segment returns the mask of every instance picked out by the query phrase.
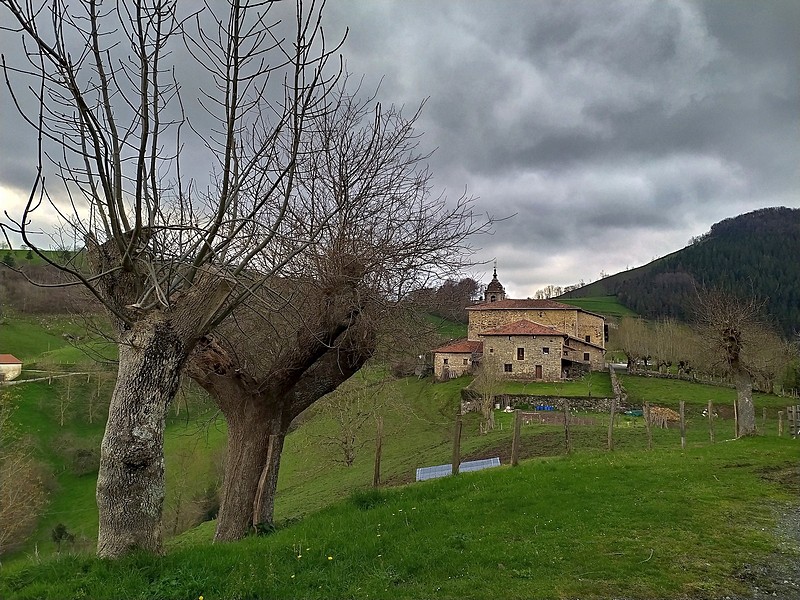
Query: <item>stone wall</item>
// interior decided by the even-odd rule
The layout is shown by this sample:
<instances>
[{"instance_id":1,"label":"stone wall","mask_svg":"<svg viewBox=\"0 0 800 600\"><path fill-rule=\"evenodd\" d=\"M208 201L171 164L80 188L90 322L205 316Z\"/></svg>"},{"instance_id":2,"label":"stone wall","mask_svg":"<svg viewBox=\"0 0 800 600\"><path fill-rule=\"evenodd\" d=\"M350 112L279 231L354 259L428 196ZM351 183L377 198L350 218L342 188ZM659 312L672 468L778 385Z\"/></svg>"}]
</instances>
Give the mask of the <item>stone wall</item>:
<instances>
[{"instance_id":1,"label":"stone wall","mask_svg":"<svg viewBox=\"0 0 800 600\"><path fill-rule=\"evenodd\" d=\"M458 377L472 370L471 353L444 353L438 352L434 354L434 376L440 380Z\"/></svg>"},{"instance_id":2,"label":"stone wall","mask_svg":"<svg viewBox=\"0 0 800 600\"><path fill-rule=\"evenodd\" d=\"M468 340L478 340L480 333L489 329L512 323L524 319L555 328L577 339L585 340L588 335L592 344L604 347L604 320L600 317L574 309L486 309L486 310L469 310Z\"/></svg>"},{"instance_id":3,"label":"stone wall","mask_svg":"<svg viewBox=\"0 0 800 600\"><path fill-rule=\"evenodd\" d=\"M592 345L576 339L569 339L568 344L572 349L566 357L581 361L585 358L585 353L589 353L589 363L593 371L605 370L605 356L603 351Z\"/></svg>"},{"instance_id":4,"label":"stone wall","mask_svg":"<svg viewBox=\"0 0 800 600\"><path fill-rule=\"evenodd\" d=\"M484 357L490 360L504 377L516 379L536 379L536 367L540 365L542 373L541 381L561 381L561 357L563 336L493 336L480 336L484 345ZM525 351L523 360L518 360L518 351L521 347ZM507 364L511 364L511 372L504 371ZM549 352L544 352L545 347Z\"/></svg>"},{"instance_id":5,"label":"stone wall","mask_svg":"<svg viewBox=\"0 0 800 600\"><path fill-rule=\"evenodd\" d=\"M565 398L556 396L538 396L507 394L496 395L494 400L495 405L499 404L501 409L508 407L514 408L524 405L535 407L540 405L553 406L556 410L563 411ZM565 399L569 401L571 411L606 413L610 412L612 399L595 397L571 397ZM462 413L475 412L480 412L480 394L469 388L463 388L461 392L461 407ZM619 414L630 408L619 404L616 409Z\"/></svg>"}]
</instances>

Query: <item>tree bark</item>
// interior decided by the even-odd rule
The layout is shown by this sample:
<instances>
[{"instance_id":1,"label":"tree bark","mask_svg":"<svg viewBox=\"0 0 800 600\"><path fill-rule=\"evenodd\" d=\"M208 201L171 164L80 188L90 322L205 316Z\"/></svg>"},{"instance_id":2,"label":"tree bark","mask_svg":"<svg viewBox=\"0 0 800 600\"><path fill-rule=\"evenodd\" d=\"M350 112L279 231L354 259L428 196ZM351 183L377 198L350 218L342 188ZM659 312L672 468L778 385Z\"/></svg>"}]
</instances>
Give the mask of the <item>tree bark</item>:
<instances>
[{"instance_id":1,"label":"tree bark","mask_svg":"<svg viewBox=\"0 0 800 600\"><path fill-rule=\"evenodd\" d=\"M138 323L121 338L119 346L119 365L117 382L110 403L108 421L102 443L96 495L99 513L98 556L102 558L118 558L137 548L160 554L162 547L162 509L165 495L163 441L166 412L178 389L181 369L187 357L186 345L170 326L169 321L163 320L154 324L150 322Z\"/></svg>"},{"instance_id":2,"label":"tree bark","mask_svg":"<svg viewBox=\"0 0 800 600\"><path fill-rule=\"evenodd\" d=\"M259 479L252 510L254 527L271 527L274 521L274 510L280 464L286 431L281 429L270 436L267 456Z\"/></svg>"},{"instance_id":3,"label":"tree bark","mask_svg":"<svg viewBox=\"0 0 800 600\"><path fill-rule=\"evenodd\" d=\"M737 401L738 427L737 437L756 435L756 426L755 411L752 398L752 379L748 371L743 368L737 368L734 372L734 377L737 394Z\"/></svg>"},{"instance_id":4,"label":"tree bark","mask_svg":"<svg viewBox=\"0 0 800 600\"><path fill-rule=\"evenodd\" d=\"M242 404L241 409L226 414L228 429L227 451L224 467L224 480L221 492L220 507L214 541L230 541L240 539L247 535L252 524L253 504L260 475L264 467L268 452L272 421L264 416L264 405L254 399L247 399Z\"/></svg>"}]
</instances>

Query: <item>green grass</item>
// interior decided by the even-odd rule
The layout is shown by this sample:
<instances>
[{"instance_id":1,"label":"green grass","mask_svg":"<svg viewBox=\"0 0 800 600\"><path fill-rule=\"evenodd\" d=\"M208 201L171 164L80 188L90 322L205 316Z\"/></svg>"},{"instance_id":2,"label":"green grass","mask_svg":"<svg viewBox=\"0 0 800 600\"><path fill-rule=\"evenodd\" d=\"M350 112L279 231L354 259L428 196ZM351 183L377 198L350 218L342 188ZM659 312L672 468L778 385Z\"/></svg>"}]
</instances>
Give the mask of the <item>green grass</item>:
<instances>
[{"instance_id":1,"label":"green grass","mask_svg":"<svg viewBox=\"0 0 800 600\"><path fill-rule=\"evenodd\" d=\"M440 317L428 314L425 314L425 320L434 327L437 333L446 339L456 339L465 338L467 335L467 324L450 321Z\"/></svg>"},{"instance_id":2,"label":"green grass","mask_svg":"<svg viewBox=\"0 0 800 600\"><path fill-rule=\"evenodd\" d=\"M14 258L14 268L23 269L27 266L35 266L49 264L32 251L28 259L28 250L22 249L9 250L7 249L0 249L0 260L4 259L9 252ZM63 253L55 250L43 250L42 253L55 262L60 264L64 262L64 257ZM79 251L76 257L71 251L69 255L72 259L72 264L82 264L83 260L82 254ZM0 266L1 270L5 266Z\"/></svg>"},{"instance_id":3,"label":"green grass","mask_svg":"<svg viewBox=\"0 0 800 600\"><path fill-rule=\"evenodd\" d=\"M81 317L57 316L38 317L27 315L7 315L0 323L0 352L12 354L23 361L23 368L27 368L34 362L40 368L57 367L62 364L77 365L90 365L96 358L116 359L116 348L94 335L87 335L85 322ZM70 337L77 341L70 341Z\"/></svg>"},{"instance_id":4,"label":"green grass","mask_svg":"<svg viewBox=\"0 0 800 600\"><path fill-rule=\"evenodd\" d=\"M388 490L361 493L268 535L225 545L187 544L160 558L138 554L113 563L84 556L67 556L4 568L0 577L0 596L19 598L206 598L495 598L501 589L503 598L655 598L715 597L746 593L746 584L737 577L745 565L764 564L776 548L773 508L797 502L791 492L763 476L769 471L790 471L797 457L796 442L773 437L749 439L680 451L577 453L571 456L527 461L515 470L507 467Z\"/></svg>"},{"instance_id":5,"label":"green grass","mask_svg":"<svg viewBox=\"0 0 800 600\"><path fill-rule=\"evenodd\" d=\"M97 475L95 469L85 473L74 472L71 450L85 448L98 452L104 429L108 403L113 387L113 378L107 377L101 385L102 397L95 409L93 423L88 419L88 399L97 389L97 375L91 375L88 382L86 377L73 377L69 387L71 400L65 412L65 422L61 425L60 405L67 392L67 379L26 383L8 388L16 397L15 426L24 438L32 441L36 457L45 467L45 483L49 491L47 504L35 530L21 550L23 556L36 551L43 556L55 552L56 548L51 539L51 532L58 523L64 524L76 538L77 548L92 551L96 543L98 515L95 499ZM216 410L190 389L188 407L175 403L183 409L180 414L170 413L165 434L167 492L165 516L170 515L181 493L184 510L212 484L216 483L216 458L225 441L225 430L215 418Z\"/></svg>"},{"instance_id":6,"label":"green grass","mask_svg":"<svg viewBox=\"0 0 800 600\"><path fill-rule=\"evenodd\" d=\"M86 423L85 402L96 380L73 379L72 392L78 399L63 428L58 422L57 403L66 383L62 380L14 386L21 395L16 420L26 434L38 441L40 457L54 473L47 510L24 552L0 569L0 598L67 597L195 598L238 597L489 597L501 588L506 598L716 596L742 588L734 576L743 563L760 564L774 548L772 505L790 500L786 493L760 476L770 468L788 479L798 458L797 443L775 437L775 415L787 399L755 394L758 418L764 406L771 411L760 438L709 445L707 423L700 413L710 397L719 408L733 403L734 390L679 381L623 376L632 403L647 401L675 408L680 399L688 401L687 451L681 451L678 428L653 431L654 450L649 453L643 419L619 415L614 431L615 453L605 452L608 415L584 412L596 425L572 427L573 456L564 456L564 431L560 425L529 425L522 428L523 466L373 492L364 491L372 481L374 438L373 422L359 434L364 444L351 468L337 463L337 451L323 442L335 424L320 406L311 409L300 427L288 436L280 474L276 511L280 527L275 534L230 545L210 546L214 523L206 523L170 541L165 559L137 556L116 563L100 562L86 555L52 557L51 528L62 522L84 542L78 549L92 550L96 533L95 474L75 475L56 443L67 433L82 443L97 443L103 422ZM466 377L439 384L413 377L394 381L378 392L384 424L382 479L392 488L413 481L415 467L447 463L451 458L453 421ZM225 425L211 406L190 389L188 401L179 400L180 414L171 414L166 433L167 491L165 527L169 534L173 508L179 497L194 504L216 480L216 464L225 441ZM505 465L511 450L512 415L496 412L497 429L481 436L478 414L465 415L462 442L463 460L500 456ZM524 394L588 396L587 381L558 384L520 384ZM722 409L715 425L717 441L733 438L733 418ZM592 374L591 393L598 397L611 394L607 373ZM27 559L36 547L44 558L41 565ZM741 515L755 515L750 526L738 523ZM367 374L369 381L384 374L377 369ZM39 348L49 339L40 335Z\"/></svg>"},{"instance_id":7,"label":"green grass","mask_svg":"<svg viewBox=\"0 0 800 600\"><path fill-rule=\"evenodd\" d=\"M641 376L631 375L621 375L620 380L628 394L629 402L640 405L645 401L665 406L676 407L680 400L684 400L687 406L692 405L696 407L705 408L710 400L718 408L726 407L731 410L736 398L736 393L735 389L680 380ZM760 393L753 393L753 399L757 412L757 417L761 417L763 408L766 408L770 417L777 417L777 410L782 410L793 402L790 398Z\"/></svg>"},{"instance_id":8,"label":"green grass","mask_svg":"<svg viewBox=\"0 0 800 600\"><path fill-rule=\"evenodd\" d=\"M618 300L616 296L599 296L597 297L575 298L559 298L558 301L572 306L576 306L587 311L600 314L606 317L613 317L636 316L635 312L621 304Z\"/></svg>"},{"instance_id":9,"label":"green grass","mask_svg":"<svg viewBox=\"0 0 800 600\"><path fill-rule=\"evenodd\" d=\"M515 381L503 382L500 393L515 394L526 394L540 396L575 397L586 397L605 398L613 396L609 374L605 372L594 372L578 380L559 382L519 382Z\"/></svg>"}]
</instances>

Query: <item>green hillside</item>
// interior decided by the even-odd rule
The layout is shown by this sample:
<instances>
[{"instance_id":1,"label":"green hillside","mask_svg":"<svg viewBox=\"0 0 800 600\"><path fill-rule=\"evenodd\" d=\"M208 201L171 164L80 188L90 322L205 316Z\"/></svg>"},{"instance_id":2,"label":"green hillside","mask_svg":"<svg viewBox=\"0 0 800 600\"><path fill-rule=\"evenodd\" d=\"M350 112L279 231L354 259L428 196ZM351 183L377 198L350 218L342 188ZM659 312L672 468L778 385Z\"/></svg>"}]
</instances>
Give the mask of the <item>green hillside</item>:
<instances>
[{"instance_id":1,"label":"green hillside","mask_svg":"<svg viewBox=\"0 0 800 600\"><path fill-rule=\"evenodd\" d=\"M214 510L226 429L214 407L197 387L187 386L174 406L166 430L167 490L164 517L169 553L163 560L137 555L112 564L92 558L98 518L94 498L98 449L114 371L99 369L90 375L4 387L15 396L14 422L22 439L31 440L49 494L36 528L16 555L4 556L0 572L0 598L92 597L190 598L269 597L488 597L501 587L510 598L602 598L615 593L631 598L706 596L740 592L749 582L734 577L744 566L773 562L779 541L771 535L779 512L797 500L780 482L792 484L791 466L799 458L795 441L777 438L777 418L788 399L756 393L759 438L710 445L704 409L710 399L719 415L714 424L718 442L733 436L732 389L631 375L622 377L633 408L645 403L675 408L686 400L688 450L681 452L678 428L653 430L653 451L647 451L647 432L641 417L618 415L613 429L615 452L607 453L608 413L574 413L586 421L571 428L572 456L565 456L564 430L560 422L522 427L520 469L502 468L439 482L413 484L416 467L446 464L451 460L454 418L468 376L441 384L415 377L388 379L371 394L372 416L383 418L382 490L371 491L376 423L370 417L356 433L357 448L352 466L345 466L338 440L337 395L327 397L302 416L287 438L276 501L277 533L229 545L211 546L215 522L203 522ZM495 411L496 429L481 435L478 414L465 415L461 449L464 460L499 456L506 466L512 449L513 415ZM30 357L72 349L61 334L74 324L56 319L12 321L25 340L14 340ZM539 395L602 396L610 394L609 374L599 373L569 384L510 384L505 392ZM355 387L386 378L385 369L374 367L346 384ZM60 524L75 538L58 554L52 535ZM720 531L719 515L731 515Z\"/></svg>"},{"instance_id":2,"label":"green hillside","mask_svg":"<svg viewBox=\"0 0 800 600\"><path fill-rule=\"evenodd\" d=\"M610 295L606 296L571 298L559 298L559 301L565 304L578 307L589 312L599 314L605 317L616 317L635 316L636 313L622 304L616 296Z\"/></svg>"},{"instance_id":3,"label":"green hillside","mask_svg":"<svg viewBox=\"0 0 800 600\"><path fill-rule=\"evenodd\" d=\"M610 276L566 294L560 301L570 301L576 298L614 295L621 304L648 318L665 317L688 318L698 286L716 287L745 296L754 296L766 300L766 310L786 334L800 330L800 209L770 208L759 210L722 221L712 226L708 233L692 241L691 245L641 267Z\"/></svg>"},{"instance_id":4,"label":"green hillside","mask_svg":"<svg viewBox=\"0 0 800 600\"><path fill-rule=\"evenodd\" d=\"M684 452L675 449L650 452L578 453L571 456L528 461L515 469L504 467L389 490L362 492L270 535L218 546L187 539L163 558L136 555L117 561L101 561L88 556L70 556L4 567L0 577L0 596L19 598L204 598L481 598L496 597L528 599L571 598L712 598L746 595L753 584L781 598L793 588L781 575L795 557L787 544L772 536L781 510L797 499L780 481L797 459L796 444L786 438L764 437L711 446L694 444Z\"/></svg>"}]
</instances>

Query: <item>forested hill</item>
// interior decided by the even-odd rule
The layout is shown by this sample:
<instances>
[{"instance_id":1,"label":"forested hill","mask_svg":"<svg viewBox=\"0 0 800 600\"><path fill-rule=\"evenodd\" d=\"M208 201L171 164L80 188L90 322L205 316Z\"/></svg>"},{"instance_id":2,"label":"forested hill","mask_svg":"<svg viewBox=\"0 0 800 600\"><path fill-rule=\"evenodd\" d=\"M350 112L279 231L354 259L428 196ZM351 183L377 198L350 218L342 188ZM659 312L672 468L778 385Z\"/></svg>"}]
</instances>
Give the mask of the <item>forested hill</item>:
<instances>
[{"instance_id":1,"label":"forested hill","mask_svg":"<svg viewBox=\"0 0 800 600\"><path fill-rule=\"evenodd\" d=\"M722 221L712 226L709 232L695 239L685 248L638 268L613 275L568 293L564 297L615 295L622 304L649 318L668 316L684 319L688 316L697 284L726 289L743 296L756 296L766 301L766 310L787 335L800 330L800 209L782 208L762 209Z\"/></svg>"}]
</instances>

